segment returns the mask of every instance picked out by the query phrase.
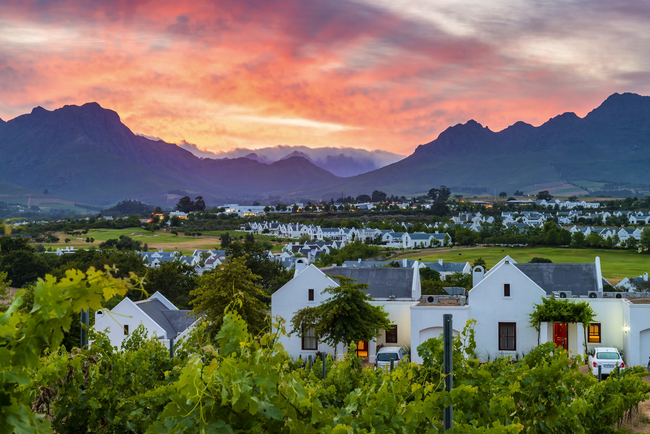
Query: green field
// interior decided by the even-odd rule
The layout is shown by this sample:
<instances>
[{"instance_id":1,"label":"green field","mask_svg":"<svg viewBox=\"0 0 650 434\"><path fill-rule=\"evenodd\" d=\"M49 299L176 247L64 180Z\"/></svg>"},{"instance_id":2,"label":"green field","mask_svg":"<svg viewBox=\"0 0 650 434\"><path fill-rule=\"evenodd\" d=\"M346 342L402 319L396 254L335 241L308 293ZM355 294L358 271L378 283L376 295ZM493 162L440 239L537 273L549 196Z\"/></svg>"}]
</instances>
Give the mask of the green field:
<instances>
[{"instance_id":1,"label":"green field","mask_svg":"<svg viewBox=\"0 0 650 434\"><path fill-rule=\"evenodd\" d=\"M473 263L478 257L482 257L486 262L488 267L492 267L506 255L510 255L517 262L528 262L534 257L542 257L550 259L555 263L594 263L596 255L600 257L603 276L614 284L626 277L636 277L645 272L650 272L650 255L628 250L577 249L544 247L482 247L464 248L460 247L451 249L429 249L398 255L396 259L405 258L416 259L424 261L435 261L441 258L445 261L454 262L468 262Z\"/></svg>"},{"instance_id":2,"label":"green field","mask_svg":"<svg viewBox=\"0 0 650 434\"><path fill-rule=\"evenodd\" d=\"M100 243L109 239L119 238L121 235L125 235L143 243L147 243L150 250L157 249L162 249L167 251L178 250L185 253L192 252L196 249L214 249L220 247L220 235L224 232L229 232L232 238L244 237L247 233L236 231L230 231L210 232L201 236L185 236L180 232L178 236L167 232L157 231L154 233L137 228L127 228L125 229L91 229L88 234L75 236L62 233L55 234L61 239L58 243L48 243L45 247L60 247L66 245L65 241L66 237L72 240L67 245L74 246L78 248L87 248L91 246L97 247ZM262 235L255 235L255 239L259 241L266 240L270 240L271 237ZM280 244L274 244L272 251L280 251L282 247ZM85 240L88 236L95 239L93 244L86 243Z\"/></svg>"}]
</instances>

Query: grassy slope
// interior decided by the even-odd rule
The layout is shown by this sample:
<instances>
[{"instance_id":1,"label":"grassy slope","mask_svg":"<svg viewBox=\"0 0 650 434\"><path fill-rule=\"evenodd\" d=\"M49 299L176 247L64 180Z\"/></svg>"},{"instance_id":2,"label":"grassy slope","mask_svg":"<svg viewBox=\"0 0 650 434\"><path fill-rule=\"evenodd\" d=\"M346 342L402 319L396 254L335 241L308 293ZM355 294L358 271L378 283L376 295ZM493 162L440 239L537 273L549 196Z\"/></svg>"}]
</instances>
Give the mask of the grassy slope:
<instances>
[{"instance_id":1,"label":"grassy slope","mask_svg":"<svg viewBox=\"0 0 650 434\"><path fill-rule=\"evenodd\" d=\"M578 249L543 247L476 247L474 248L432 249L414 252L399 256L398 258L407 257L413 259L421 259L425 261L435 261L441 258L445 261L456 262L472 262L479 257L485 259L488 267L492 267L506 255L510 255L517 262L529 262L532 257L542 257L550 259L555 263L594 263L596 255L600 257L603 276L611 282L616 283L625 277L636 277L650 270L650 255L637 253L632 251L622 250Z\"/></svg>"}]
</instances>

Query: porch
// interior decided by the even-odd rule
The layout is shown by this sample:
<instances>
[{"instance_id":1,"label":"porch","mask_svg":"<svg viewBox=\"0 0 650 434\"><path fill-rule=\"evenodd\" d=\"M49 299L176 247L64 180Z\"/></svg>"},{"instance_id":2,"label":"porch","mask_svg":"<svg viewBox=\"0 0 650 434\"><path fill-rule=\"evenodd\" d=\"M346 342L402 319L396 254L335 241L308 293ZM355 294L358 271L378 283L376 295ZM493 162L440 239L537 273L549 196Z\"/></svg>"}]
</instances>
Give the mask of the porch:
<instances>
[{"instance_id":1,"label":"porch","mask_svg":"<svg viewBox=\"0 0 650 434\"><path fill-rule=\"evenodd\" d=\"M584 329L582 323L540 322L539 343L553 342L559 347L565 348L571 356L576 355L584 355L585 351L585 340Z\"/></svg>"}]
</instances>

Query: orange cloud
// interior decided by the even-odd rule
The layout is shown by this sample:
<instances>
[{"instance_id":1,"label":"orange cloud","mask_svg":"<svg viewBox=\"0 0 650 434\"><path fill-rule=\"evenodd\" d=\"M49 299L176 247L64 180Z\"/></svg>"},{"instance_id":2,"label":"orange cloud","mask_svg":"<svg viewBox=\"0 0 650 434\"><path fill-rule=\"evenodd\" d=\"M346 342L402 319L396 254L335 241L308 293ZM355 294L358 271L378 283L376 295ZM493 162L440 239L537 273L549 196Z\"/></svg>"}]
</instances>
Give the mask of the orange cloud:
<instances>
[{"instance_id":1,"label":"orange cloud","mask_svg":"<svg viewBox=\"0 0 650 434\"><path fill-rule=\"evenodd\" d=\"M586 71L590 58L579 64L571 62L572 44L554 57L548 57L569 36L576 42L589 37L588 25L582 33L568 35L543 27L504 21L511 31L490 27L492 20L482 15L456 29L428 20L426 11L416 18L374 3L317 0L257 1L67 1L2 2L0 15L0 117L7 120L41 104L49 108L95 101L118 112L134 132L177 142L184 140L215 151L239 147L258 147L282 144L316 146L352 146L406 153L436 137L446 127L472 118L498 131L520 119L537 125L566 110L583 115L614 91L648 91L648 84L635 70L644 67L632 60L618 69L608 66L596 71ZM637 12L620 10L618 17L623 21ZM627 38L618 42L629 51ZM563 20L556 7L557 21ZM467 9L468 21L474 10Z\"/></svg>"}]
</instances>

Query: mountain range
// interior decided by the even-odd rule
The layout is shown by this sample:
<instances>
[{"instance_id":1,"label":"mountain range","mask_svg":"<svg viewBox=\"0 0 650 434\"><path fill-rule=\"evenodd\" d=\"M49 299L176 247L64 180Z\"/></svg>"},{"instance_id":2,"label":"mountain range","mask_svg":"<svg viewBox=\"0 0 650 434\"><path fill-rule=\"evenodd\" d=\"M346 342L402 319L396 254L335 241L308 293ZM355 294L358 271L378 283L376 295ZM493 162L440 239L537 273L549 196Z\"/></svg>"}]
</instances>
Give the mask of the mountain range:
<instances>
[{"instance_id":1,"label":"mountain range","mask_svg":"<svg viewBox=\"0 0 650 434\"><path fill-rule=\"evenodd\" d=\"M194 144L184 142L178 145L199 157L217 159L248 158L263 163L268 164L295 156L304 158L310 161L315 165L322 168L339 177L349 177L369 172L401 160L405 156L381 150L368 151L363 149L344 147L340 148L330 147L311 148L304 146L280 146L262 148L253 150L245 148L238 148L227 151L216 153L200 149Z\"/></svg>"},{"instance_id":2,"label":"mountain range","mask_svg":"<svg viewBox=\"0 0 650 434\"><path fill-rule=\"evenodd\" d=\"M271 148L275 153L257 151L225 158L201 158L177 145L136 135L120 121L119 115L94 103L67 106L51 111L38 107L30 113L0 124L0 180L36 191L47 189L56 195L90 203L105 204L128 198L163 204L170 192L204 196L208 200L240 200L269 197L326 199L369 192L379 188L389 194L409 194L425 192L435 186L479 187L511 190L541 183L583 181L649 184L647 171L650 166L650 97L626 93L612 95L583 118L571 113L564 113L537 127L519 121L500 132L494 132L473 120L450 127L429 143L419 146L409 157L372 171L347 178L339 177L317 165L318 158L302 149Z\"/></svg>"}]
</instances>

